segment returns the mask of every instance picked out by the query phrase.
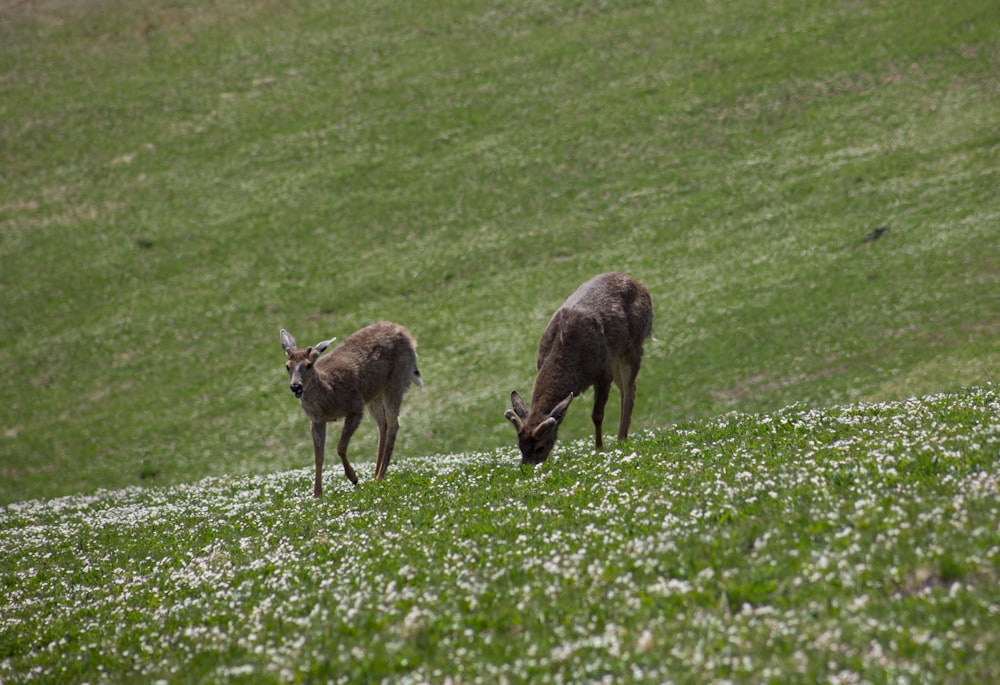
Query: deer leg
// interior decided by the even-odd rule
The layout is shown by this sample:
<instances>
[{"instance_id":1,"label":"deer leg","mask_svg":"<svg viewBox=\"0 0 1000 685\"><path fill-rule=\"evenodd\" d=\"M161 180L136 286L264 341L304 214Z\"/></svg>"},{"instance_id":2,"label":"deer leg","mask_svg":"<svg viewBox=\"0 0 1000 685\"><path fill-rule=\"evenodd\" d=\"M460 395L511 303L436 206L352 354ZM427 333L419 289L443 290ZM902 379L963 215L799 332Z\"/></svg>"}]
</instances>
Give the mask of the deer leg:
<instances>
[{"instance_id":1,"label":"deer leg","mask_svg":"<svg viewBox=\"0 0 1000 685\"><path fill-rule=\"evenodd\" d=\"M346 477L356 486L359 481L347 458L347 450L350 439L359 426L363 415L362 412L345 416L344 424L339 442L337 448L338 454L341 459Z\"/></svg>"},{"instance_id":2,"label":"deer leg","mask_svg":"<svg viewBox=\"0 0 1000 685\"><path fill-rule=\"evenodd\" d=\"M621 395L621 412L617 439L621 441L626 439L630 428L631 416L634 405L636 391L635 374L632 366L626 363L622 363L619 367L619 374L618 385Z\"/></svg>"},{"instance_id":3,"label":"deer leg","mask_svg":"<svg viewBox=\"0 0 1000 685\"><path fill-rule=\"evenodd\" d=\"M377 405L372 408L372 413L378 427L378 449L374 475L374 480L380 480L383 467L384 457L387 444L387 434L388 430L385 409L380 398Z\"/></svg>"},{"instance_id":4,"label":"deer leg","mask_svg":"<svg viewBox=\"0 0 1000 685\"><path fill-rule=\"evenodd\" d=\"M399 426L398 417L401 402L393 402L391 398L383 398L383 402L380 407L381 413L379 460L375 475L375 480L380 480L385 477L394 447L395 441Z\"/></svg>"},{"instance_id":5,"label":"deer leg","mask_svg":"<svg viewBox=\"0 0 1000 685\"><path fill-rule=\"evenodd\" d=\"M314 490L314 497L319 498L322 494L322 474L324 459L326 431L326 426L325 422L311 422L311 433L313 442L315 463Z\"/></svg>"},{"instance_id":6,"label":"deer leg","mask_svg":"<svg viewBox=\"0 0 1000 685\"><path fill-rule=\"evenodd\" d=\"M394 447L394 445L399 426L398 419L394 416L387 418L384 442L386 446L381 450L380 463L375 475L375 480L380 480L385 477Z\"/></svg>"},{"instance_id":7,"label":"deer leg","mask_svg":"<svg viewBox=\"0 0 1000 685\"><path fill-rule=\"evenodd\" d=\"M386 422L385 409L382 398L378 397L366 406L370 414L375 422L378 429L378 445L374 476L375 481L380 479L379 475L383 460L385 448L387 440L386 433Z\"/></svg>"},{"instance_id":8,"label":"deer leg","mask_svg":"<svg viewBox=\"0 0 1000 685\"><path fill-rule=\"evenodd\" d=\"M602 427L606 404L609 396L611 381L607 380L596 383L594 387L595 393L594 407L592 413L592 419L595 429L595 444L597 449L603 448L602 431Z\"/></svg>"}]
</instances>

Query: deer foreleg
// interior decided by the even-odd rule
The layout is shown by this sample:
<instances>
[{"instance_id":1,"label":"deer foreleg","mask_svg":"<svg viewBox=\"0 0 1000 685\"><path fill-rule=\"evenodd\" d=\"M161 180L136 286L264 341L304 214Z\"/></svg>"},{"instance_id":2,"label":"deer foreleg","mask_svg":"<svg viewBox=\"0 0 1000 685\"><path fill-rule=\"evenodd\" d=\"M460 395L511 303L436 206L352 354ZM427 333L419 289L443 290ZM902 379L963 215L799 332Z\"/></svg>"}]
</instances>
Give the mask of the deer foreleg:
<instances>
[{"instance_id":1,"label":"deer foreleg","mask_svg":"<svg viewBox=\"0 0 1000 685\"><path fill-rule=\"evenodd\" d=\"M596 383L594 387L595 391L594 407L592 413L592 419L595 429L595 444L597 449L603 448L602 431L602 427L605 411L605 407L609 397L611 380Z\"/></svg>"},{"instance_id":2,"label":"deer foreleg","mask_svg":"<svg viewBox=\"0 0 1000 685\"><path fill-rule=\"evenodd\" d=\"M347 449L352 436L359 426L363 415L361 412L345 417L342 432L338 443L337 450L343 466L346 477L356 486L359 481L354 471L347 458Z\"/></svg>"},{"instance_id":3,"label":"deer foreleg","mask_svg":"<svg viewBox=\"0 0 1000 685\"><path fill-rule=\"evenodd\" d=\"M636 395L636 376L632 366L626 364L622 364L619 370L620 378L619 389L621 393L621 410L619 426L617 438L620 440L625 440L628 434Z\"/></svg>"},{"instance_id":4,"label":"deer foreleg","mask_svg":"<svg viewBox=\"0 0 1000 685\"><path fill-rule=\"evenodd\" d=\"M313 442L315 463L314 490L314 497L319 498L322 494L322 474L324 459L326 431L326 424L323 422L312 422L311 427L311 433Z\"/></svg>"}]
</instances>

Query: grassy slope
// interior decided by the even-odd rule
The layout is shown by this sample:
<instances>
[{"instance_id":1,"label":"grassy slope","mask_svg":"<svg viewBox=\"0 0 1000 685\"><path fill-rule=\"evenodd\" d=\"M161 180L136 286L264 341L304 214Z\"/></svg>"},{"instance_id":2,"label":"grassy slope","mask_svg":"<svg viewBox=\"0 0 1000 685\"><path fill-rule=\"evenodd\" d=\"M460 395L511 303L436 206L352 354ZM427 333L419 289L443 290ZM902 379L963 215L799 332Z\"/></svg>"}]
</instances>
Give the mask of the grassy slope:
<instances>
[{"instance_id":1,"label":"grassy slope","mask_svg":"<svg viewBox=\"0 0 1000 685\"><path fill-rule=\"evenodd\" d=\"M998 278L998 17L988 1L852 3L563 3L382 3L125 2L5 3L0 9L0 379L0 502L134 484L174 483L209 475L282 470L309 463L306 423L286 390L276 330L285 325L301 340L341 336L376 318L407 323L419 341L426 387L407 401L397 458L510 445L513 435L501 415L510 389L530 390L535 344L548 315L581 280L604 269L630 270L653 289L657 338L641 376L636 426L655 427L734 410L759 411L799 401L818 407L857 398L888 399L982 382L998 369ZM588 411L572 410L564 435L587 436ZM368 423L352 448L359 461L375 452ZM870 246L861 239L880 224L892 230Z\"/></svg>"},{"instance_id":2,"label":"grassy slope","mask_svg":"<svg viewBox=\"0 0 1000 685\"><path fill-rule=\"evenodd\" d=\"M735 414L660 430L601 454L582 441L560 444L552 462L533 471L518 470L515 449L402 460L390 480L352 488L335 478L325 498L312 500L308 468L262 476L236 476L165 488L134 488L9 505L0 512L0 607L0 680L7 682L447 682L622 682L996 682L1000 676L1000 426L1000 397L994 385L953 395L816 410L798 406L763 415Z\"/></svg>"}]
</instances>

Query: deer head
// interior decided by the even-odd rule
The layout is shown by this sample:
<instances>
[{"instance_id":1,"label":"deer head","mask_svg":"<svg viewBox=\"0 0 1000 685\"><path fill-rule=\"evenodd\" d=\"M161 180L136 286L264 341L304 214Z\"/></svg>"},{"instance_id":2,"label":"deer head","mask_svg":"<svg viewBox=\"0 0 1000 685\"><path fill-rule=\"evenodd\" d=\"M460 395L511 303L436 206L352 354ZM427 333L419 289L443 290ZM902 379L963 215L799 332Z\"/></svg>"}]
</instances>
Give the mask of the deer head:
<instances>
[{"instance_id":1,"label":"deer head","mask_svg":"<svg viewBox=\"0 0 1000 685\"><path fill-rule=\"evenodd\" d=\"M281 329L280 336L282 346L287 355L287 360L285 365L290 377L290 389L296 398L301 399L305 389L311 382L315 374L314 365L316 361L325 349L337 339L335 338L321 342L313 346L308 347L303 350L297 349L295 339L285 329Z\"/></svg>"},{"instance_id":2,"label":"deer head","mask_svg":"<svg viewBox=\"0 0 1000 685\"><path fill-rule=\"evenodd\" d=\"M511 395L512 410L507 410L504 415L514 426L517 432L519 448L522 454L522 464L539 464L545 461L551 452L557 439L557 428L562 421L573 398L572 394L561 401L546 415L536 423L528 422L529 412L518 392L514 391Z\"/></svg>"}]
</instances>

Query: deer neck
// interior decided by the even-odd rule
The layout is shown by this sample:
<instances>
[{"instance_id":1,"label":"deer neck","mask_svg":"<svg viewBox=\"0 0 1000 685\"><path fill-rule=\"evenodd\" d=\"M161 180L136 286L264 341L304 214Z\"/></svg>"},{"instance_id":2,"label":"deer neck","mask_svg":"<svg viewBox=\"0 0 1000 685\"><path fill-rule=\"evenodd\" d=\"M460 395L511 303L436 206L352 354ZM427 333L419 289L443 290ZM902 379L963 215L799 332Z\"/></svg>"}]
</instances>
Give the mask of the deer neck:
<instances>
[{"instance_id":1,"label":"deer neck","mask_svg":"<svg viewBox=\"0 0 1000 685\"><path fill-rule=\"evenodd\" d=\"M568 359L565 349L555 354L550 354L543 362L536 377L533 389L528 424L533 425L542 421L550 414L557 404L571 394L576 394L580 392L577 365L572 358Z\"/></svg>"},{"instance_id":2,"label":"deer neck","mask_svg":"<svg viewBox=\"0 0 1000 685\"><path fill-rule=\"evenodd\" d=\"M313 420L328 420L332 417L340 415L336 400L340 395L333 390L335 382L327 373L316 373L310 378L308 383L304 385L303 394L300 401L304 411Z\"/></svg>"}]
</instances>

